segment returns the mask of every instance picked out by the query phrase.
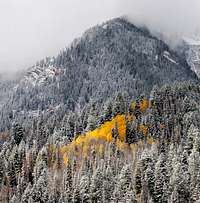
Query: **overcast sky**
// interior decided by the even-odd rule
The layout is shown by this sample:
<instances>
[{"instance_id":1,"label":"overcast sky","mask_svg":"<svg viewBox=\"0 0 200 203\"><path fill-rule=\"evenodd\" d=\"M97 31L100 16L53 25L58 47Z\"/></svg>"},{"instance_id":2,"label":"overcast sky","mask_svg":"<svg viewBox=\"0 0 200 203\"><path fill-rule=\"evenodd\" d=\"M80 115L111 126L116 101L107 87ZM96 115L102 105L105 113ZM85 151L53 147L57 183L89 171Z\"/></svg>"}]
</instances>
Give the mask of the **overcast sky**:
<instances>
[{"instance_id":1,"label":"overcast sky","mask_svg":"<svg viewBox=\"0 0 200 203\"><path fill-rule=\"evenodd\" d=\"M152 30L159 31L165 34L176 35L191 35L191 33L197 32L200 27L200 0L0 0L0 71L9 71L27 67L33 64L38 60L48 56L56 55L60 50L66 46L75 38L80 36L89 27L115 17L126 15L134 22L147 25Z\"/></svg>"}]
</instances>

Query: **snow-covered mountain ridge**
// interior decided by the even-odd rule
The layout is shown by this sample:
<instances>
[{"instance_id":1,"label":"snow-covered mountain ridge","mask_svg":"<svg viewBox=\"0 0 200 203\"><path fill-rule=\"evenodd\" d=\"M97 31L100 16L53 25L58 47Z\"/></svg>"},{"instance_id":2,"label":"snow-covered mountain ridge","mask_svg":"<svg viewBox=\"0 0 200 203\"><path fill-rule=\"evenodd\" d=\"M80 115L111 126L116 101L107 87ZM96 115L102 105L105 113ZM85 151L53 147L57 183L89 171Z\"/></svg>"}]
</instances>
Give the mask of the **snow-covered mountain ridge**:
<instances>
[{"instance_id":1,"label":"snow-covered mountain ridge","mask_svg":"<svg viewBox=\"0 0 200 203\"><path fill-rule=\"evenodd\" d=\"M152 35L147 29L137 27L126 20L121 18L117 18L89 29L83 36L76 40L68 47L59 53L58 57L48 58L41 61L23 73L20 80L16 82L14 90L8 98L8 101L1 110L5 113L0 114L4 117L10 117L14 120L22 120L28 116L32 112L48 112L57 107L64 109L63 112L82 108L92 101L101 102L105 102L108 98L113 97L119 92L125 92L134 99L141 94L146 94L148 98L154 85L159 85L170 84L174 82L189 81L197 81L197 77L190 69L185 59L182 58L165 43ZM4 120L4 124L0 124L0 128L5 128L5 120L9 129L11 124L9 118L2 118L0 121Z\"/></svg>"}]
</instances>

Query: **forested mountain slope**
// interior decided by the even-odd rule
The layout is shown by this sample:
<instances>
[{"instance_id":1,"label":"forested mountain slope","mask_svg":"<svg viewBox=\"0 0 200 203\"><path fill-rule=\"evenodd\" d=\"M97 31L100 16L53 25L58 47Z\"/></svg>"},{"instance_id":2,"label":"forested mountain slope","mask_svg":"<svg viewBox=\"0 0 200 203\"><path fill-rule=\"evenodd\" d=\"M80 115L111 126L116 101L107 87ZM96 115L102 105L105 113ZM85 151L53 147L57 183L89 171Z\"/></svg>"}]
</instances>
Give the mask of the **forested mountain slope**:
<instances>
[{"instance_id":1,"label":"forested mountain slope","mask_svg":"<svg viewBox=\"0 0 200 203\"><path fill-rule=\"evenodd\" d=\"M199 185L200 147L200 112L199 108L200 94L200 86L189 83L181 83L171 86L165 86L161 88L154 88L151 94L151 101L141 97L135 101L127 103L125 95L118 95L111 105L106 104L103 111L98 114L98 106L92 106L88 115L86 131L82 134L77 131L77 123L71 119L62 120L62 129L55 128L53 134L49 135L42 129L32 127L32 133L26 134L21 127L15 126L12 131L13 137L4 144L0 154L1 166L0 175L1 191L0 196L2 202L24 203L29 202L114 202L181 202L185 203L198 201L200 189ZM83 115L77 113L80 123L84 123L85 119ZM71 143L69 136L72 132L76 135ZM29 140L31 135L34 140Z\"/></svg>"},{"instance_id":2,"label":"forested mountain slope","mask_svg":"<svg viewBox=\"0 0 200 203\"><path fill-rule=\"evenodd\" d=\"M200 155L200 88L199 81L196 75L187 64L186 60L173 51L163 42L152 36L146 29L136 27L123 19L118 18L92 28L85 33L81 38L74 41L70 47L64 50L56 57L43 60L27 70L15 81L4 89L5 83L0 84L0 91L4 93L5 97L0 108L0 137L2 144L0 148L0 202L7 203L67 203L92 202L115 203L120 202L135 203L194 203L200 201Z\"/></svg>"},{"instance_id":3,"label":"forested mountain slope","mask_svg":"<svg viewBox=\"0 0 200 203\"><path fill-rule=\"evenodd\" d=\"M148 95L154 84L161 85L177 81L196 80L196 76L190 69L185 60L181 58L174 52L163 42L152 36L148 31L143 28L138 28L123 19L119 18L107 22L102 25L89 29L81 38L74 41L70 47L65 49L56 58L48 58L38 63L33 67L29 69L15 87L13 93L9 98L9 102L5 104L1 111L0 127L2 131L11 127L11 121L16 120L24 120L39 114L54 110L58 108L73 110L78 107L84 107L89 101L94 100L99 102L106 101L108 97L113 97L118 92L127 92L130 97L135 98L143 93Z\"/></svg>"}]
</instances>

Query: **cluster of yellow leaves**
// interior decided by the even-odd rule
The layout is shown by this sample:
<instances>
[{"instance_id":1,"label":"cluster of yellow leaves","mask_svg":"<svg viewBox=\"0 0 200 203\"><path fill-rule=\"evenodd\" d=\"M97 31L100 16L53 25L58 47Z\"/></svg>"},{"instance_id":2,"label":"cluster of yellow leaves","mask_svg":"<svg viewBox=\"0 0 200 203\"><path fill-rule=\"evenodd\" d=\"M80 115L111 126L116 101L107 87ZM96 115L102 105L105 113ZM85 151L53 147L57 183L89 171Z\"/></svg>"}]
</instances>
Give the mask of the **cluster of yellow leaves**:
<instances>
[{"instance_id":1,"label":"cluster of yellow leaves","mask_svg":"<svg viewBox=\"0 0 200 203\"><path fill-rule=\"evenodd\" d=\"M146 111L149 107L150 109L151 103L149 100L145 99L143 100L142 100L140 104L140 108L142 112Z\"/></svg>"},{"instance_id":2,"label":"cluster of yellow leaves","mask_svg":"<svg viewBox=\"0 0 200 203\"><path fill-rule=\"evenodd\" d=\"M131 109L134 110L136 109L137 106L141 111L141 112L145 112L147 109L151 107L151 101L147 100L148 99L143 99L138 105L136 102L132 102L131 105Z\"/></svg>"},{"instance_id":3,"label":"cluster of yellow leaves","mask_svg":"<svg viewBox=\"0 0 200 203\"><path fill-rule=\"evenodd\" d=\"M139 131L141 131L145 137L146 135L147 137L148 131L148 126L144 125L140 125L139 127Z\"/></svg>"},{"instance_id":4,"label":"cluster of yellow leaves","mask_svg":"<svg viewBox=\"0 0 200 203\"><path fill-rule=\"evenodd\" d=\"M105 151L105 143L111 142L114 140L113 135L113 131L114 129L116 134L117 132L117 138L116 136L115 143L119 150L125 151L127 149L131 149L132 151L136 151L138 147L142 147L144 146L144 142L140 140L136 143L132 144L129 147L126 143L125 145L126 133L126 126L127 120L132 122L135 118L135 116L129 115L118 115L115 117L110 121L106 122L96 129L92 131L86 132L85 134L76 136L76 138L72 142L67 145L60 148L60 153L63 158L65 166L66 165L67 165L71 156L81 157L80 158L80 159L86 157L91 153L91 149L95 149L95 150L98 154L103 155ZM138 105L141 111L144 112L149 108L151 107L151 102L145 99L138 104L137 104L134 101L131 105L132 110L136 109L136 105ZM148 136L148 126L144 125L139 125L138 130L143 133L143 134L146 138L146 143L151 146L154 142L152 138ZM161 129L165 127L164 125L160 125Z\"/></svg>"},{"instance_id":5,"label":"cluster of yellow leaves","mask_svg":"<svg viewBox=\"0 0 200 203\"><path fill-rule=\"evenodd\" d=\"M96 144L98 140L98 146L97 144L96 149L100 154L103 153L104 147L104 145L99 142L102 141L102 143L106 142L110 142L113 140L112 133L113 129L117 129L118 136L116 142L116 144L120 150L124 148L124 144L126 133L126 123L127 119L130 121L134 119L134 117L129 115L128 116L122 115L118 115L110 121L108 121L103 124L98 128L92 131L90 131L84 134L85 135L80 135L75 139L68 145L61 148L61 152L63 155L64 163L67 164L68 162L69 153L75 152L80 153L86 156L89 153L91 146Z\"/></svg>"},{"instance_id":6,"label":"cluster of yellow leaves","mask_svg":"<svg viewBox=\"0 0 200 203\"><path fill-rule=\"evenodd\" d=\"M136 104L137 106L136 102L132 102L131 105L131 109L134 110L136 109Z\"/></svg>"}]
</instances>

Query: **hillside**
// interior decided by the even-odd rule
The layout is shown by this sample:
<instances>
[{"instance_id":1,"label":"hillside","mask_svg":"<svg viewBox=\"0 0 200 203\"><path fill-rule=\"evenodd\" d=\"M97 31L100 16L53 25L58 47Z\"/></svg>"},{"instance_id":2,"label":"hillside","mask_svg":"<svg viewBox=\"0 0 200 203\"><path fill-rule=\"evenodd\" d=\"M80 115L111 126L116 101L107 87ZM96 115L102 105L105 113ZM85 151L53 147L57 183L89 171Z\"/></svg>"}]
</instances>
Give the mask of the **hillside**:
<instances>
[{"instance_id":1,"label":"hillside","mask_svg":"<svg viewBox=\"0 0 200 203\"><path fill-rule=\"evenodd\" d=\"M178 81L197 80L196 76L191 70L187 63L174 52L163 42L154 37L145 29L136 27L125 20L119 18L107 22L101 25L89 29L81 38L74 41L69 48L62 51L57 57L51 58L47 58L39 62L25 73L21 80L17 83L9 100L1 110L2 119L4 123L0 125L2 131L11 127L11 122L7 116L9 114L12 120L26 120L42 112L46 115L48 111L55 111L59 108L65 109L73 111L78 108L83 108L89 101L105 102L108 97L115 97L118 92L126 92L133 99L142 94L149 95L153 85L161 85Z\"/></svg>"},{"instance_id":2,"label":"hillside","mask_svg":"<svg viewBox=\"0 0 200 203\"><path fill-rule=\"evenodd\" d=\"M197 203L200 199L200 99L200 87L198 78L188 65L184 57L172 50L162 41L153 36L144 28L138 28L124 19L118 18L96 26L86 31L82 37L76 40L56 57L46 58L24 72L16 79L12 81L1 81L0 86L0 142L0 203L97 203L101 202L106 203Z\"/></svg>"},{"instance_id":3,"label":"hillside","mask_svg":"<svg viewBox=\"0 0 200 203\"><path fill-rule=\"evenodd\" d=\"M178 202L194 202L199 199L199 172L200 156L199 123L200 89L199 85L188 83L182 83L172 86L165 86L152 91L150 101L143 98L127 103L124 96L118 96L111 106L106 104L103 112L97 117L97 108L92 107L88 115L86 133L81 135L77 128L77 123L73 122L72 117L62 121L62 129L55 129L53 134L49 135L41 128L32 128L33 132L27 136L20 126L15 126L12 132L13 136L11 140L4 144L0 154L1 158L1 191L0 196L2 202L42 202L97 202L115 202L119 201L136 202L169 202L173 202L173 199L178 199ZM75 138L70 142L70 133L75 133ZM86 118L77 114L80 120ZM43 142L45 137L48 137L47 142ZM33 136L31 141L29 136Z\"/></svg>"}]
</instances>

